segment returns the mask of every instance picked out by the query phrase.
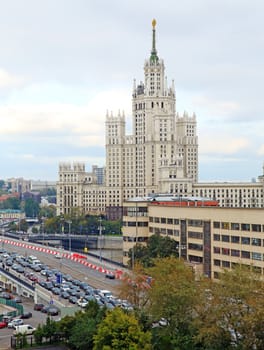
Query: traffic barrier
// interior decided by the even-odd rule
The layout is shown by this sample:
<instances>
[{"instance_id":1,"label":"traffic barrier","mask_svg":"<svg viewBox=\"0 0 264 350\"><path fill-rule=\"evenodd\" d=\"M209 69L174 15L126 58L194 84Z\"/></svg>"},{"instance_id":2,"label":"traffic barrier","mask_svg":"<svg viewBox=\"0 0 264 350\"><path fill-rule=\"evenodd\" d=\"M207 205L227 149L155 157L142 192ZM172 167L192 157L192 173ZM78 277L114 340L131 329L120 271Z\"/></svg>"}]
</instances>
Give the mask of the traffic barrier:
<instances>
[{"instance_id":1,"label":"traffic barrier","mask_svg":"<svg viewBox=\"0 0 264 350\"><path fill-rule=\"evenodd\" d=\"M106 274L109 274L113 273L114 274L116 279L122 279L124 274L122 270L117 269L113 272L112 270L105 269L101 266L90 263L83 259L87 259L87 257L83 255L77 253L67 254L69 253L64 253L62 254L63 258L69 259L84 265L91 269L97 270L98 272ZM2 239L4 240L0 240L0 242L7 244L13 245L42 252L50 254L55 255L59 252L58 251L45 248L31 245L23 242L24 243L9 240L7 239Z\"/></svg>"}]
</instances>

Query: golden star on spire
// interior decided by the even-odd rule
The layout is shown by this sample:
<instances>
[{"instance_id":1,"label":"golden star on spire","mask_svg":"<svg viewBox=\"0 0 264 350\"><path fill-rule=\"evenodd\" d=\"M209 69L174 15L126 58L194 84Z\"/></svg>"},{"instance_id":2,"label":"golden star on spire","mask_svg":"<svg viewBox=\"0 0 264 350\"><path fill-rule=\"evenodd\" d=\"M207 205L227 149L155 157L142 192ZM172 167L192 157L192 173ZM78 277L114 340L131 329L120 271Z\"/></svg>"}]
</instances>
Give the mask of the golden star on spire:
<instances>
[{"instance_id":1,"label":"golden star on spire","mask_svg":"<svg viewBox=\"0 0 264 350\"><path fill-rule=\"evenodd\" d=\"M156 20L154 19L152 20L152 24L153 30L155 28L156 24Z\"/></svg>"}]
</instances>

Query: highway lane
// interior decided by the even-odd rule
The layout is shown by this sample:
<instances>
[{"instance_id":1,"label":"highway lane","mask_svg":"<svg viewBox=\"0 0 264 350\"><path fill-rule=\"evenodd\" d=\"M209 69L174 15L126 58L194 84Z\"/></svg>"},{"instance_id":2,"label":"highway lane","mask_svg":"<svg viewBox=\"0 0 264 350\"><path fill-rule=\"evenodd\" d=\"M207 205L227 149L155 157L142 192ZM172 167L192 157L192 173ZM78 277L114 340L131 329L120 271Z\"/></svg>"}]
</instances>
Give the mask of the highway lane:
<instances>
[{"instance_id":1,"label":"highway lane","mask_svg":"<svg viewBox=\"0 0 264 350\"><path fill-rule=\"evenodd\" d=\"M120 283L120 279L109 279L105 278L105 274L95 269L90 268L78 262L66 258L58 259L53 255L27 248L24 248L17 246L5 243L3 247L10 252L15 252L25 256L33 255L37 257L40 261L49 266L57 269L63 273L70 274L74 278L84 281L91 285L92 287L100 289L107 289L111 291L115 294L117 293ZM113 265L108 263L100 262L100 260L93 257L89 258L88 256L88 261L97 266L101 266L102 268L107 269L113 270ZM29 268L28 271L32 271ZM30 243L31 247L33 245ZM40 245L35 245L40 247Z\"/></svg>"}]
</instances>

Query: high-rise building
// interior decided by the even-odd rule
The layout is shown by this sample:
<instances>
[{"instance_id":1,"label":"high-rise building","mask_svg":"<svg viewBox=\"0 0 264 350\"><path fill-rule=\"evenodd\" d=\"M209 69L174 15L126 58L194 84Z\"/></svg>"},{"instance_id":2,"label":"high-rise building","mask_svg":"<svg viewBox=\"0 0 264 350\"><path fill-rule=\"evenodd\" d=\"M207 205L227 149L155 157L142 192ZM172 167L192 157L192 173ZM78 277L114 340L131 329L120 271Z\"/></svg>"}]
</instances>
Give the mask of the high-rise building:
<instances>
[{"instance_id":1,"label":"high-rise building","mask_svg":"<svg viewBox=\"0 0 264 350\"><path fill-rule=\"evenodd\" d=\"M144 82L134 83L132 97L132 112L133 128L132 135L126 135L126 122L124 113L116 116L106 113L106 157L105 180L106 201L105 206L108 210L108 215L113 216L120 212L124 200L136 196L145 196L150 193L165 192L171 192L182 195L187 195L191 190L191 184L198 181L198 141L196 127L196 115L189 116L186 112L181 116L176 113L176 103L174 81L168 86L164 62L158 55L156 47L156 20L152 21L152 47L150 56L144 63ZM58 186L58 213L68 212L64 204L69 202L74 206L83 201L76 198L70 201L64 198L78 193L79 184L75 184L70 193L62 187L69 186L65 181L76 177L72 174L71 178L62 174L66 167L61 165ZM92 186L84 181L83 186ZM94 208L85 208L92 212ZM81 209L85 209L84 202Z\"/></svg>"},{"instance_id":2,"label":"high-rise building","mask_svg":"<svg viewBox=\"0 0 264 350\"><path fill-rule=\"evenodd\" d=\"M183 197L190 196L204 196L219 200L220 206L231 207L264 207L264 175L258 177L259 182L245 183L208 183L204 184L198 182L198 148L197 123L195 114L190 115L186 112L180 116L176 111L176 102L174 82L168 83L165 73L164 61L159 57L156 46L156 20L152 21L152 46L150 55L144 65L144 81L134 82L132 94L132 135L126 135L126 121L124 113L119 113L115 115L107 113L106 118L105 140L106 144L106 164L105 169L94 166L91 173L86 173L84 163L60 164L59 169L59 180L57 184L57 215L67 213L76 208L86 213L106 213L109 218L114 219L122 217L123 202L130 198L147 196L154 193L172 194Z\"/></svg>"}]
</instances>

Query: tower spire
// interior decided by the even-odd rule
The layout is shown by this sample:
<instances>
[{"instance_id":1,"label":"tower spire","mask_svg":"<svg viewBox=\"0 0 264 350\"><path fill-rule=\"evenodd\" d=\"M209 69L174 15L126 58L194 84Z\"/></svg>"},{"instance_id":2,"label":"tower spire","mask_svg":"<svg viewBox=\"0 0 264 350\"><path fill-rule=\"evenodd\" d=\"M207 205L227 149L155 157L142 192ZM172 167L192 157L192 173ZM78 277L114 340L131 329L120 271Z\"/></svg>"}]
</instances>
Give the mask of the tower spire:
<instances>
[{"instance_id":1,"label":"tower spire","mask_svg":"<svg viewBox=\"0 0 264 350\"><path fill-rule=\"evenodd\" d=\"M156 47L156 31L155 29L156 25L156 21L154 18L152 21L152 46L151 55L150 59L153 63L158 61L158 59Z\"/></svg>"}]
</instances>

